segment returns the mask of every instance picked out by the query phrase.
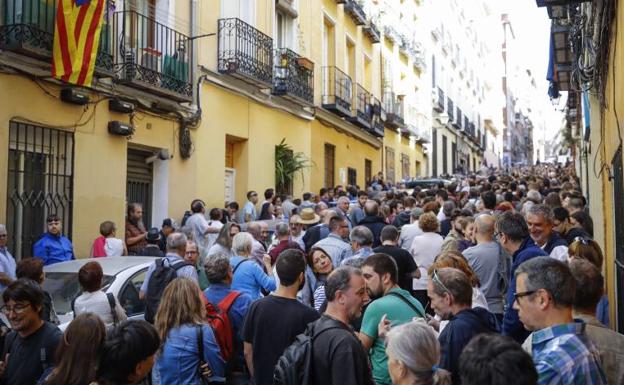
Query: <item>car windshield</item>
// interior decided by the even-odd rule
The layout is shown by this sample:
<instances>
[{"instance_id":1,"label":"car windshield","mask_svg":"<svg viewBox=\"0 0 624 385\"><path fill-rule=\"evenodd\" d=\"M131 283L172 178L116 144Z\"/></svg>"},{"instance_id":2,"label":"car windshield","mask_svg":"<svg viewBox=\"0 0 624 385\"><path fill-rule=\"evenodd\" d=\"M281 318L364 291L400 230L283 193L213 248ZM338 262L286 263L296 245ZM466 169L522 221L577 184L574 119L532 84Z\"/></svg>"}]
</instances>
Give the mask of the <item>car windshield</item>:
<instances>
[{"instance_id":1,"label":"car windshield","mask_svg":"<svg viewBox=\"0 0 624 385\"><path fill-rule=\"evenodd\" d=\"M78 272L50 272L45 274L45 280L42 288L50 294L57 314L66 314L71 312L71 302L83 292L78 281ZM105 275L103 278L103 291L113 282L115 277Z\"/></svg>"}]
</instances>

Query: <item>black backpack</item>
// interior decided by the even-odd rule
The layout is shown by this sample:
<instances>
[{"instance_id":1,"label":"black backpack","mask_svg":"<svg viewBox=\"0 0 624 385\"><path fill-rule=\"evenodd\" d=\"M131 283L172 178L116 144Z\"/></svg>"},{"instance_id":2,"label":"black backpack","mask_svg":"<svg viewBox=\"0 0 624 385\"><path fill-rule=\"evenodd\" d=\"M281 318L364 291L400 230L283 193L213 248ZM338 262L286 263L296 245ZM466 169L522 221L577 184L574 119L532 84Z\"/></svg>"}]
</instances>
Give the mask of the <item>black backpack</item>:
<instances>
[{"instance_id":1,"label":"black backpack","mask_svg":"<svg viewBox=\"0 0 624 385\"><path fill-rule=\"evenodd\" d=\"M297 336L291 345L287 347L275 366L273 384L276 385L311 385L310 375L312 368L312 352L314 340L325 331L333 329L345 329L338 321L330 319L316 321L309 324L305 332Z\"/></svg>"},{"instance_id":2,"label":"black backpack","mask_svg":"<svg viewBox=\"0 0 624 385\"><path fill-rule=\"evenodd\" d=\"M181 268L187 266L193 266L184 261L178 261L172 264L167 259L167 263L165 264L166 258L155 260L156 267L149 278L146 295L145 320L150 323L154 324L155 315L163 293L167 285L177 277L177 271Z\"/></svg>"}]
</instances>

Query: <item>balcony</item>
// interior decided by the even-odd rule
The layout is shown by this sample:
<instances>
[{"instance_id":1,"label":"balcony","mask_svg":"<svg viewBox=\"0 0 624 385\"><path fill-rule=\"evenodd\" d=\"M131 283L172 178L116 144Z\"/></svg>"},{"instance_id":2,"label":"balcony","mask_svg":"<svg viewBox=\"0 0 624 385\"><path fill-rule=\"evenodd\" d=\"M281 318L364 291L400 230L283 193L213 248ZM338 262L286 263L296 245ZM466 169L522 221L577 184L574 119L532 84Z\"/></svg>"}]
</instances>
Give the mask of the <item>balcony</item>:
<instances>
[{"instance_id":1,"label":"balcony","mask_svg":"<svg viewBox=\"0 0 624 385\"><path fill-rule=\"evenodd\" d=\"M362 29L363 33L369 37L373 43L379 43L381 39L380 35L381 36L379 31L375 25L372 21L369 21Z\"/></svg>"},{"instance_id":2,"label":"balcony","mask_svg":"<svg viewBox=\"0 0 624 385\"><path fill-rule=\"evenodd\" d=\"M237 18L229 18L227 19L219 19L218 32L218 68L219 72L262 87L271 87L273 82L273 70L272 66L273 56L273 39L252 26Z\"/></svg>"},{"instance_id":3,"label":"balcony","mask_svg":"<svg viewBox=\"0 0 624 385\"><path fill-rule=\"evenodd\" d=\"M314 63L289 49L284 48L276 50L275 54L274 79L272 94L292 98L297 102L302 102L308 105L313 105L314 101Z\"/></svg>"},{"instance_id":4,"label":"balcony","mask_svg":"<svg viewBox=\"0 0 624 385\"><path fill-rule=\"evenodd\" d=\"M373 111L371 101L371 94L361 85L356 83L355 90L354 101L352 111L352 116L348 118L349 121L358 126L366 130L370 130L373 117Z\"/></svg>"},{"instance_id":5,"label":"balcony","mask_svg":"<svg viewBox=\"0 0 624 385\"><path fill-rule=\"evenodd\" d=\"M109 2L112 0L107 0L106 4L106 8L104 11L104 18L101 26L99 43L95 66L95 72L97 75L111 77L115 76L113 49L113 14L114 6Z\"/></svg>"},{"instance_id":6,"label":"balcony","mask_svg":"<svg viewBox=\"0 0 624 385\"><path fill-rule=\"evenodd\" d=\"M386 92L384 95L384 105L386 112L386 126L393 128L402 128L405 126L404 117L404 106L403 101L396 97L393 92Z\"/></svg>"},{"instance_id":7,"label":"balcony","mask_svg":"<svg viewBox=\"0 0 624 385\"><path fill-rule=\"evenodd\" d=\"M356 25L366 25L366 15L361 5L355 0L347 0L344 6L344 11L349 15Z\"/></svg>"},{"instance_id":8,"label":"balcony","mask_svg":"<svg viewBox=\"0 0 624 385\"><path fill-rule=\"evenodd\" d=\"M440 87L436 87L436 94L434 98L434 105L433 107L435 111L439 113L444 112L445 104L445 96L444 92Z\"/></svg>"},{"instance_id":9,"label":"balcony","mask_svg":"<svg viewBox=\"0 0 624 385\"><path fill-rule=\"evenodd\" d=\"M39 59L51 59L52 53L54 36L56 8L57 0L2 0L3 15L2 26L0 26L0 47L5 50L13 51L21 54Z\"/></svg>"},{"instance_id":10,"label":"balcony","mask_svg":"<svg viewBox=\"0 0 624 385\"><path fill-rule=\"evenodd\" d=\"M469 135L473 137L474 137L475 133L474 130L474 126L469 120L466 116L464 116L463 127L464 127L464 131L468 132ZM459 118L458 121L460 120Z\"/></svg>"},{"instance_id":11,"label":"balcony","mask_svg":"<svg viewBox=\"0 0 624 385\"><path fill-rule=\"evenodd\" d=\"M462 125L462 121L463 115L462 110L458 107L457 106L456 120L455 120L457 123L457 128L461 130L462 128L466 129L468 128L466 124Z\"/></svg>"},{"instance_id":12,"label":"balcony","mask_svg":"<svg viewBox=\"0 0 624 385\"><path fill-rule=\"evenodd\" d=\"M397 44L401 42L401 36L398 32L394 27L390 25L386 25L384 28L384 37Z\"/></svg>"},{"instance_id":13,"label":"balcony","mask_svg":"<svg viewBox=\"0 0 624 385\"><path fill-rule=\"evenodd\" d=\"M323 79L322 107L343 117L351 117L352 93L353 86L351 78L345 73L336 67L332 66L323 67Z\"/></svg>"},{"instance_id":14,"label":"balcony","mask_svg":"<svg viewBox=\"0 0 624 385\"><path fill-rule=\"evenodd\" d=\"M384 137L385 132L384 131L384 122L386 118L386 114L384 109L380 100L375 97L372 97L372 104L373 116L371 124L370 132L375 136L380 138Z\"/></svg>"},{"instance_id":15,"label":"balcony","mask_svg":"<svg viewBox=\"0 0 624 385\"><path fill-rule=\"evenodd\" d=\"M134 11L115 12L113 29L119 38L114 40L113 54L114 68L119 82L124 83L182 102L192 101L193 91L192 81L193 75L193 69L191 63L192 47L187 36L151 18Z\"/></svg>"},{"instance_id":16,"label":"balcony","mask_svg":"<svg viewBox=\"0 0 624 385\"><path fill-rule=\"evenodd\" d=\"M450 121L454 124L455 122L455 107L453 102L452 99L448 98L447 101L447 110Z\"/></svg>"}]
</instances>

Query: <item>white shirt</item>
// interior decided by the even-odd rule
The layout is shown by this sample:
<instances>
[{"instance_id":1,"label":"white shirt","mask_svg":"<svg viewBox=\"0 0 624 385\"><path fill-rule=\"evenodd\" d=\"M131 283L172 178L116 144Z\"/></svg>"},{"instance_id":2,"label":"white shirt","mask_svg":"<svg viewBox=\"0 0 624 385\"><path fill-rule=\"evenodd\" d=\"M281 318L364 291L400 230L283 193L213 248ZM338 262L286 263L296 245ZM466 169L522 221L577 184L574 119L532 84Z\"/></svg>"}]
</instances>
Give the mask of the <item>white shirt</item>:
<instances>
[{"instance_id":1,"label":"white shirt","mask_svg":"<svg viewBox=\"0 0 624 385\"><path fill-rule=\"evenodd\" d=\"M206 235L207 244L206 249L210 249L216 240L219 234L220 233L210 233ZM212 220L208 222L208 226L212 228L219 229L219 230L223 227L223 223L217 220Z\"/></svg>"},{"instance_id":2,"label":"white shirt","mask_svg":"<svg viewBox=\"0 0 624 385\"><path fill-rule=\"evenodd\" d=\"M421 273L421 278L417 279L413 279L413 290L426 290L428 282L428 269L433 263L435 258L441 251L444 240L439 234L431 232L426 232L415 237L414 238L410 250L411 253Z\"/></svg>"},{"instance_id":3,"label":"white shirt","mask_svg":"<svg viewBox=\"0 0 624 385\"><path fill-rule=\"evenodd\" d=\"M568 252L568 247L563 245L561 246L554 247L549 256L553 258L562 262L567 262L568 260L569 253Z\"/></svg>"},{"instance_id":4,"label":"white shirt","mask_svg":"<svg viewBox=\"0 0 624 385\"><path fill-rule=\"evenodd\" d=\"M206 232L209 226L204 214L200 213L196 213L187 219L186 225L190 227L193 231L194 241L202 248L208 249L207 245L207 241Z\"/></svg>"},{"instance_id":5,"label":"white shirt","mask_svg":"<svg viewBox=\"0 0 624 385\"><path fill-rule=\"evenodd\" d=\"M109 325L113 323L113 319L110 305L106 294L102 291L97 291L95 292L85 292L77 298L74 303L74 315L77 316L84 313L89 312L93 313L99 316L106 325ZM125 311L120 304L118 299L116 298L116 304L115 308L119 322L126 320L127 318Z\"/></svg>"},{"instance_id":6,"label":"white shirt","mask_svg":"<svg viewBox=\"0 0 624 385\"><path fill-rule=\"evenodd\" d=\"M421 235L424 233L419 226L418 221L416 221L412 224L407 224L401 227L400 233L399 246L404 249L409 251L411 247L414 237Z\"/></svg>"},{"instance_id":7,"label":"white shirt","mask_svg":"<svg viewBox=\"0 0 624 385\"><path fill-rule=\"evenodd\" d=\"M113 238L106 238L104 247L105 249L106 255L107 257L116 256L123 256L124 251L124 247L123 242L121 239Z\"/></svg>"}]
</instances>

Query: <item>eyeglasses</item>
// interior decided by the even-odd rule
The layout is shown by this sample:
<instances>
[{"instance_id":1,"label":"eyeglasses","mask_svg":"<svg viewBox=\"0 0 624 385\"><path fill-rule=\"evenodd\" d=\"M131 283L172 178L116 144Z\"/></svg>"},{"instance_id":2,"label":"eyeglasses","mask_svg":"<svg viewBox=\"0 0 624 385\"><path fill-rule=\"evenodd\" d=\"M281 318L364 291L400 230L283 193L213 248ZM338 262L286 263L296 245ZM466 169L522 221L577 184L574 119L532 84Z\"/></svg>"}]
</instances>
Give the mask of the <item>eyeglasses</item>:
<instances>
[{"instance_id":1,"label":"eyeglasses","mask_svg":"<svg viewBox=\"0 0 624 385\"><path fill-rule=\"evenodd\" d=\"M573 242L577 242L577 241L586 246L588 246L590 241L588 238L580 236L573 238Z\"/></svg>"},{"instance_id":2,"label":"eyeglasses","mask_svg":"<svg viewBox=\"0 0 624 385\"><path fill-rule=\"evenodd\" d=\"M444 291L450 294L452 294L451 292L444 284L440 279L437 274L437 270L434 270L432 278L434 283L435 283L441 287Z\"/></svg>"},{"instance_id":3,"label":"eyeglasses","mask_svg":"<svg viewBox=\"0 0 624 385\"><path fill-rule=\"evenodd\" d=\"M523 297L529 296L537 292L539 290L532 290L528 291L517 293L514 294L514 300L515 302L519 302L519 299Z\"/></svg>"},{"instance_id":4,"label":"eyeglasses","mask_svg":"<svg viewBox=\"0 0 624 385\"><path fill-rule=\"evenodd\" d=\"M17 314L21 314L25 312L30 306L31 305L21 305L9 306L5 305L0 309L5 315L9 315L11 312L15 312Z\"/></svg>"}]
</instances>

